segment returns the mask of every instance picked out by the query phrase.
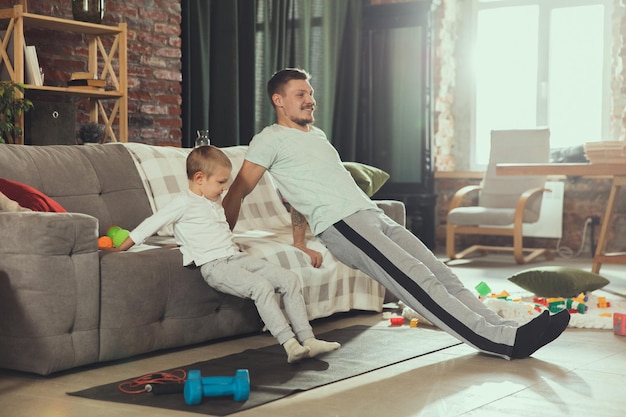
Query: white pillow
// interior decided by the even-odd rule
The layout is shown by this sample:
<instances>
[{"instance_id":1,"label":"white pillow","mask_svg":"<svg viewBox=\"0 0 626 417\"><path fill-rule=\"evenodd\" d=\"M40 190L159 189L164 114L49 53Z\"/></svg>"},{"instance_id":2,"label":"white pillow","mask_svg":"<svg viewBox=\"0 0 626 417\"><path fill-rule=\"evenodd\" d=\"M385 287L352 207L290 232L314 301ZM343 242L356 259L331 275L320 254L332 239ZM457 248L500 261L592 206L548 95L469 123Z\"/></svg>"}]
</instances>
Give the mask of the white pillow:
<instances>
[{"instance_id":1,"label":"white pillow","mask_svg":"<svg viewBox=\"0 0 626 417\"><path fill-rule=\"evenodd\" d=\"M190 148L162 147L136 143L125 143L126 148L130 151L145 188L153 212L157 211L169 203L174 196L188 188L188 181L186 175L186 159L191 150ZM251 230L273 230L291 225L290 216L286 209L269 173L265 173L253 191L245 199L241 209L237 226L235 231L239 233ZM247 150L247 146L234 146L221 148L231 161L233 167L229 181L230 185L242 166ZM158 235L163 236L173 236L173 227L169 225L159 230Z\"/></svg>"},{"instance_id":2,"label":"white pillow","mask_svg":"<svg viewBox=\"0 0 626 417\"><path fill-rule=\"evenodd\" d=\"M154 146L137 143L123 143L130 152L141 178L153 212L157 211L165 206L176 195L188 188L188 181L186 175L186 159L191 150L190 148L183 148ZM173 236L173 228L170 224L159 230L158 235L163 236Z\"/></svg>"}]
</instances>

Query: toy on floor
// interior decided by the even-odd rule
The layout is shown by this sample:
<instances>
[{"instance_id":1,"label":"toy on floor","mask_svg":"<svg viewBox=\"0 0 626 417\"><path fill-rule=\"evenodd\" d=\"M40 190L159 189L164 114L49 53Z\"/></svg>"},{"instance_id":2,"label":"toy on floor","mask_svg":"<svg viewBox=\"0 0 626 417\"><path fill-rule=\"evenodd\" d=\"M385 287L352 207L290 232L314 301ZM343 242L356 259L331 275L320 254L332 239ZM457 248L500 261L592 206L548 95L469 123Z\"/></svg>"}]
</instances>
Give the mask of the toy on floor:
<instances>
[{"instance_id":1,"label":"toy on floor","mask_svg":"<svg viewBox=\"0 0 626 417\"><path fill-rule=\"evenodd\" d=\"M415 319L417 323L421 323L429 326L433 326L434 324L421 315L411 308L409 307L401 301L398 302L400 308L402 309L402 317L410 322Z\"/></svg>"},{"instance_id":2,"label":"toy on floor","mask_svg":"<svg viewBox=\"0 0 626 417\"><path fill-rule=\"evenodd\" d=\"M390 325L395 326L400 326L404 324L404 317L403 317L393 316L395 317L390 317Z\"/></svg>"},{"instance_id":3,"label":"toy on floor","mask_svg":"<svg viewBox=\"0 0 626 417\"><path fill-rule=\"evenodd\" d=\"M606 297L600 296L602 297L598 297L597 303L597 307L600 308L604 309L605 308L609 308L611 307L611 303L608 301L607 301Z\"/></svg>"},{"instance_id":4,"label":"toy on floor","mask_svg":"<svg viewBox=\"0 0 626 417\"><path fill-rule=\"evenodd\" d=\"M479 297L485 297L491 294L491 290L489 286L483 281L480 282L480 283L475 286L475 288L479 295Z\"/></svg>"},{"instance_id":5,"label":"toy on floor","mask_svg":"<svg viewBox=\"0 0 626 417\"><path fill-rule=\"evenodd\" d=\"M249 373L247 369L238 369L233 377L216 376L212 377L201 377L200 370L189 370L184 388L184 397L187 405L197 405L201 403L203 397L224 396L233 395L235 401L245 401L249 398L250 390L250 384Z\"/></svg>"},{"instance_id":6,"label":"toy on floor","mask_svg":"<svg viewBox=\"0 0 626 417\"><path fill-rule=\"evenodd\" d=\"M483 281L482 281L474 287L478 293L481 300L488 298L509 299L510 294L504 290L499 294L492 293L492 291L488 285Z\"/></svg>"},{"instance_id":7,"label":"toy on floor","mask_svg":"<svg viewBox=\"0 0 626 417\"><path fill-rule=\"evenodd\" d=\"M626 336L626 313L617 313L617 312L613 314L613 330L615 335L619 335Z\"/></svg>"},{"instance_id":8,"label":"toy on floor","mask_svg":"<svg viewBox=\"0 0 626 417\"><path fill-rule=\"evenodd\" d=\"M566 308L571 313L578 313L583 314L587 312L588 308L586 304L588 299L583 292L574 298L567 298L554 297L550 298L540 297L536 297L532 300L536 303L546 306L551 313L556 313Z\"/></svg>"},{"instance_id":9,"label":"toy on floor","mask_svg":"<svg viewBox=\"0 0 626 417\"><path fill-rule=\"evenodd\" d=\"M521 324L527 323L542 312L546 308L533 303L518 301L514 301L493 297L495 298L488 298L483 301L486 306L495 312L501 317L514 320Z\"/></svg>"}]
</instances>

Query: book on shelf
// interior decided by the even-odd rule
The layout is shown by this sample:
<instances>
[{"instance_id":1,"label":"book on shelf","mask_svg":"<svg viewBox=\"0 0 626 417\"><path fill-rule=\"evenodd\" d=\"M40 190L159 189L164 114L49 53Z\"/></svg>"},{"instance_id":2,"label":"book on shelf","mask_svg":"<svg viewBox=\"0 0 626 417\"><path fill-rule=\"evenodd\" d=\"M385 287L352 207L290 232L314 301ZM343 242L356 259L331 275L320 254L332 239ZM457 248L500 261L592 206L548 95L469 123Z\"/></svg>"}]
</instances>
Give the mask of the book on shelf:
<instances>
[{"instance_id":1,"label":"book on shelf","mask_svg":"<svg viewBox=\"0 0 626 417\"><path fill-rule=\"evenodd\" d=\"M30 85L39 86L43 86L43 79L37 56L36 47L32 45L28 46L24 42L24 54L23 58L24 68L24 83ZM14 48L13 31L6 44L6 53L9 63L2 59L0 59L0 80L5 81L11 81L14 79L9 68L9 64L13 71L15 71ZM6 37L6 30L2 30L0 33L0 42Z\"/></svg>"},{"instance_id":2,"label":"book on shelf","mask_svg":"<svg viewBox=\"0 0 626 417\"><path fill-rule=\"evenodd\" d=\"M68 81L68 87L89 87L105 89L106 85L106 80L100 79L72 79Z\"/></svg>"},{"instance_id":3,"label":"book on shelf","mask_svg":"<svg viewBox=\"0 0 626 417\"><path fill-rule=\"evenodd\" d=\"M94 79L98 78L95 73L89 72L75 72L71 74L71 80Z\"/></svg>"},{"instance_id":4,"label":"book on shelf","mask_svg":"<svg viewBox=\"0 0 626 417\"><path fill-rule=\"evenodd\" d=\"M30 84L36 86L42 86L43 82L35 46L29 45L24 44L24 51L25 83Z\"/></svg>"}]
</instances>

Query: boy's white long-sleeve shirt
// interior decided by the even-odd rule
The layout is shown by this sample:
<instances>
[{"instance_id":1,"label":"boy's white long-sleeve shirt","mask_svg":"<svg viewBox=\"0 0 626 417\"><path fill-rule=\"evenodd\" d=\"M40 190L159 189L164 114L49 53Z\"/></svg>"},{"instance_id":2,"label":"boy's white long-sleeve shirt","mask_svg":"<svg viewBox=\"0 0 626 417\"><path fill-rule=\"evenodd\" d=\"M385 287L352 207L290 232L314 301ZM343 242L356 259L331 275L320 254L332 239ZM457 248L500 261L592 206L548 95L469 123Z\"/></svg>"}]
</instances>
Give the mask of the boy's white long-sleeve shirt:
<instances>
[{"instance_id":1,"label":"boy's white long-sleeve shirt","mask_svg":"<svg viewBox=\"0 0 626 417\"><path fill-rule=\"evenodd\" d=\"M138 225L129 235L135 244L140 244L162 227L171 224L173 225L174 237L183 256L183 265L189 265L193 262L198 266L211 261L241 252L234 242L232 233L226 220L223 208L219 202L214 202L202 196L196 195L188 189L175 197L171 202Z\"/></svg>"}]
</instances>

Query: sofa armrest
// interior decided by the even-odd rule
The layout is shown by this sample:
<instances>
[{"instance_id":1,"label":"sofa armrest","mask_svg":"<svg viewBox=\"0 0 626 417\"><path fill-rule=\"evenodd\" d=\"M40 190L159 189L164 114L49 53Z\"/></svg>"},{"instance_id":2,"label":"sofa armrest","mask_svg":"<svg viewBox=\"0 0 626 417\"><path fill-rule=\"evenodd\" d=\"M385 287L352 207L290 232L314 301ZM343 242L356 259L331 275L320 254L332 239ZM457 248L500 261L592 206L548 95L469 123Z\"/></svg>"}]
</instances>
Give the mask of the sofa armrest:
<instances>
[{"instance_id":1,"label":"sofa armrest","mask_svg":"<svg viewBox=\"0 0 626 417\"><path fill-rule=\"evenodd\" d=\"M97 245L98 221L92 216L76 213L0 212L0 367L45 374L98 361L99 344L98 327L100 303L99 261Z\"/></svg>"},{"instance_id":2,"label":"sofa armrest","mask_svg":"<svg viewBox=\"0 0 626 417\"><path fill-rule=\"evenodd\" d=\"M98 220L94 217L85 214L77 213L20 212L0 212L0 251L3 261L6 255L36 255L51 256L78 253L97 252Z\"/></svg>"},{"instance_id":3,"label":"sofa armrest","mask_svg":"<svg viewBox=\"0 0 626 417\"><path fill-rule=\"evenodd\" d=\"M406 226L406 211L404 202L393 200L374 200L378 207L382 209L386 215L395 221L402 226Z\"/></svg>"}]
</instances>

